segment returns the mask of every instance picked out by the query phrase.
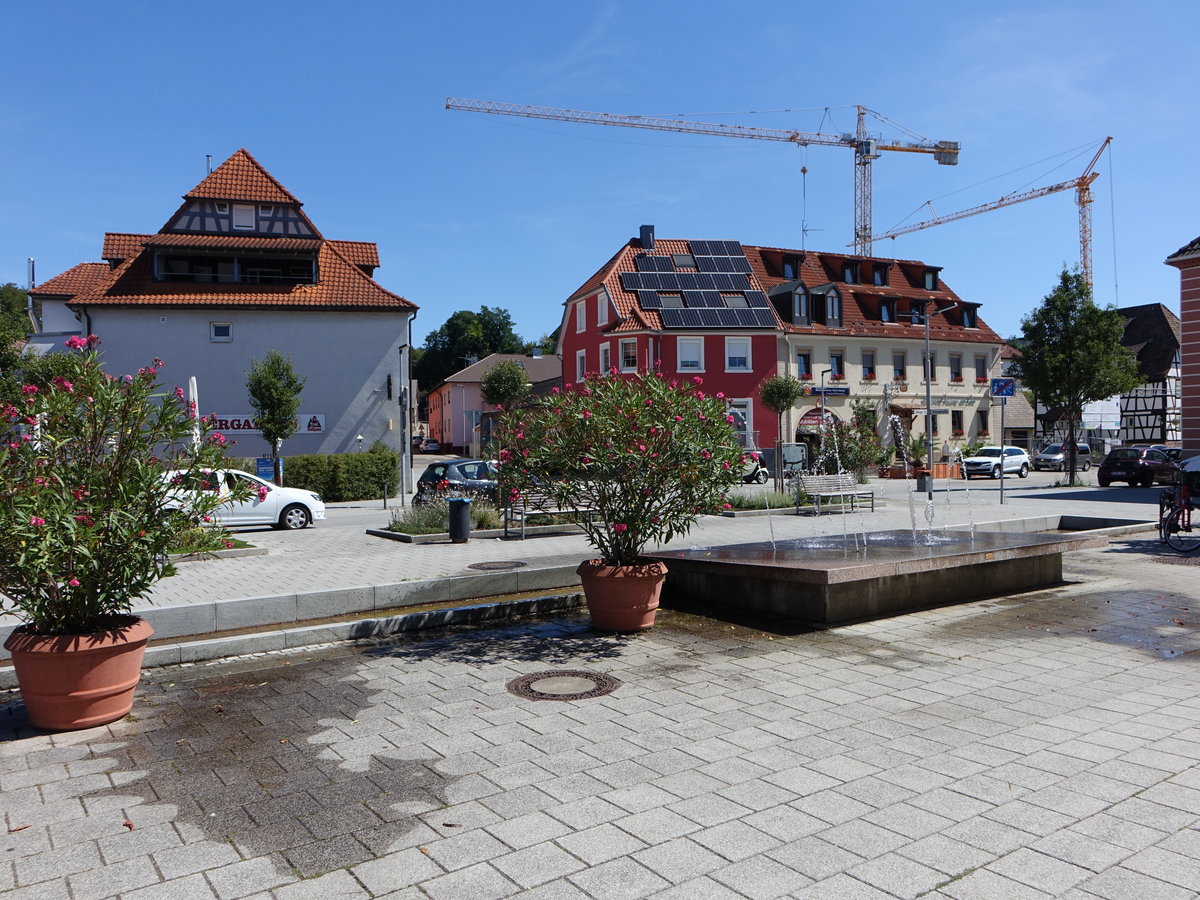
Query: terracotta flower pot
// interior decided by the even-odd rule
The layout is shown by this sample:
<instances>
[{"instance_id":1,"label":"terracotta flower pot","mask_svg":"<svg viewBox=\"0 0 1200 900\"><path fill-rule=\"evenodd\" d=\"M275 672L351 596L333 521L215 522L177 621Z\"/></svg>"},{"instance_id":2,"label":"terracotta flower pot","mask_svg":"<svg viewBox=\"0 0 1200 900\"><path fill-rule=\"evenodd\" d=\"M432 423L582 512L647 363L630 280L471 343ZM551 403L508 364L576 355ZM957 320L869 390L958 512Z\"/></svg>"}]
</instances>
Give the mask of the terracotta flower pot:
<instances>
[{"instance_id":1,"label":"terracotta flower pot","mask_svg":"<svg viewBox=\"0 0 1200 900\"><path fill-rule=\"evenodd\" d=\"M663 582L667 572L665 564L656 561L630 566L608 566L598 559L582 562L576 571L580 577L593 626L600 631L632 632L646 629L653 625Z\"/></svg>"},{"instance_id":2,"label":"terracotta flower pot","mask_svg":"<svg viewBox=\"0 0 1200 900\"><path fill-rule=\"evenodd\" d=\"M84 635L50 636L27 633L24 626L15 630L3 644L11 655L30 723L40 728L51 730L73 730L107 724L123 717L132 707L134 691L139 680L146 643L154 631L145 620L135 616L116 616L113 627Z\"/></svg>"}]
</instances>

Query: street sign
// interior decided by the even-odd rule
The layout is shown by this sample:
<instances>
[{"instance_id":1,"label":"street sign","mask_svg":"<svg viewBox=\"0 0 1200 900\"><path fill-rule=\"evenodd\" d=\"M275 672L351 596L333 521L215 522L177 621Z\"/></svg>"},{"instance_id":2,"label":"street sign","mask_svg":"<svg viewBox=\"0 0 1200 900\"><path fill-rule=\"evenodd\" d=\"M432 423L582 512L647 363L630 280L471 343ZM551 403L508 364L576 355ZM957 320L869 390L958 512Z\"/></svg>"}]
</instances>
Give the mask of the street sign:
<instances>
[{"instance_id":1,"label":"street sign","mask_svg":"<svg viewBox=\"0 0 1200 900\"><path fill-rule=\"evenodd\" d=\"M1016 383L1014 378L995 377L991 379L991 390L990 392L992 397L1015 397Z\"/></svg>"},{"instance_id":2,"label":"street sign","mask_svg":"<svg viewBox=\"0 0 1200 900\"><path fill-rule=\"evenodd\" d=\"M811 395L822 396L850 396L850 387L818 387L811 388Z\"/></svg>"}]
</instances>

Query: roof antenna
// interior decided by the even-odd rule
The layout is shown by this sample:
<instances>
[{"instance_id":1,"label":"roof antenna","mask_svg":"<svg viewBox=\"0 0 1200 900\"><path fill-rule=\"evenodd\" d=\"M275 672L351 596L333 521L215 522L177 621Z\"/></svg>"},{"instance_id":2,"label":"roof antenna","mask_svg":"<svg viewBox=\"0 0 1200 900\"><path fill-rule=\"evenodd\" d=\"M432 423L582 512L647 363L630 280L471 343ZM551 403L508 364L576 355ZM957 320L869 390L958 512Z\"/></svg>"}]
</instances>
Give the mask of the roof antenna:
<instances>
[{"instance_id":1,"label":"roof antenna","mask_svg":"<svg viewBox=\"0 0 1200 900\"><path fill-rule=\"evenodd\" d=\"M806 239L809 231L818 231L824 229L812 229L808 228L806 219L807 203L807 183L806 178L808 170L806 166L802 166L800 171L802 175L802 210L801 233L801 248L802 252L806 252Z\"/></svg>"},{"instance_id":2,"label":"roof antenna","mask_svg":"<svg viewBox=\"0 0 1200 900\"><path fill-rule=\"evenodd\" d=\"M210 175L212 174L212 154L206 154L207 174Z\"/></svg>"}]
</instances>

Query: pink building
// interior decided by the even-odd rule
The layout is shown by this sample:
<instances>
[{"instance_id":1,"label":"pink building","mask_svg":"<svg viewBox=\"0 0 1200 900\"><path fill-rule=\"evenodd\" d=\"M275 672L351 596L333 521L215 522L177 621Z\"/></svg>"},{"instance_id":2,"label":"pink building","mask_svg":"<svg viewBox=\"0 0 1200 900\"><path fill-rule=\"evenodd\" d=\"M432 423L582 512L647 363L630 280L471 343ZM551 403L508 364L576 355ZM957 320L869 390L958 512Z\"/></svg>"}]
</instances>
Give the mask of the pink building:
<instances>
[{"instance_id":1,"label":"pink building","mask_svg":"<svg viewBox=\"0 0 1200 900\"><path fill-rule=\"evenodd\" d=\"M1179 269L1181 274L1181 335L1180 340L1182 437L1181 444L1184 458L1200 454L1200 238L1196 238L1167 258L1165 263Z\"/></svg>"}]
</instances>

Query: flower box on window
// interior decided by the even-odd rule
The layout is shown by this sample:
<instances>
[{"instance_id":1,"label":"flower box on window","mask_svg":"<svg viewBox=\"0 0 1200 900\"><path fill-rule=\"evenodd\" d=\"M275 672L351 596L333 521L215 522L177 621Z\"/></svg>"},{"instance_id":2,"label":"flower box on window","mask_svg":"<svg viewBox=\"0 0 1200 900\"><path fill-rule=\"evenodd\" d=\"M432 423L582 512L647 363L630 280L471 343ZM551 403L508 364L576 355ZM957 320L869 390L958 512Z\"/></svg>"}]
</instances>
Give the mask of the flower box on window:
<instances>
[{"instance_id":1,"label":"flower box on window","mask_svg":"<svg viewBox=\"0 0 1200 900\"><path fill-rule=\"evenodd\" d=\"M991 433L987 430L983 430L979 432L978 431L978 436L981 437L989 437Z\"/></svg>"},{"instance_id":2,"label":"flower box on window","mask_svg":"<svg viewBox=\"0 0 1200 900\"><path fill-rule=\"evenodd\" d=\"M872 373L865 373L863 377L864 381L875 381L877 377L875 373L871 372Z\"/></svg>"},{"instance_id":3,"label":"flower box on window","mask_svg":"<svg viewBox=\"0 0 1200 900\"><path fill-rule=\"evenodd\" d=\"M843 381L845 378L844 374L837 373L831 375L831 381Z\"/></svg>"},{"instance_id":4,"label":"flower box on window","mask_svg":"<svg viewBox=\"0 0 1200 900\"><path fill-rule=\"evenodd\" d=\"M961 437L965 434L963 429L954 429L952 433L954 437Z\"/></svg>"},{"instance_id":5,"label":"flower box on window","mask_svg":"<svg viewBox=\"0 0 1200 900\"><path fill-rule=\"evenodd\" d=\"M811 373L806 372L799 374L798 378L802 381L809 381L813 379Z\"/></svg>"},{"instance_id":6,"label":"flower box on window","mask_svg":"<svg viewBox=\"0 0 1200 900\"><path fill-rule=\"evenodd\" d=\"M978 375L975 379L975 384L984 384L988 383L988 377L978 377Z\"/></svg>"},{"instance_id":7,"label":"flower box on window","mask_svg":"<svg viewBox=\"0 0 1200 900\"><path fill-rule=\"evenodd\" d=\"M963 376L959 375L957 376L951 376L950 381L953 383L962 383L964 380Z\"/></svg>"}]
</instances>

